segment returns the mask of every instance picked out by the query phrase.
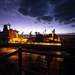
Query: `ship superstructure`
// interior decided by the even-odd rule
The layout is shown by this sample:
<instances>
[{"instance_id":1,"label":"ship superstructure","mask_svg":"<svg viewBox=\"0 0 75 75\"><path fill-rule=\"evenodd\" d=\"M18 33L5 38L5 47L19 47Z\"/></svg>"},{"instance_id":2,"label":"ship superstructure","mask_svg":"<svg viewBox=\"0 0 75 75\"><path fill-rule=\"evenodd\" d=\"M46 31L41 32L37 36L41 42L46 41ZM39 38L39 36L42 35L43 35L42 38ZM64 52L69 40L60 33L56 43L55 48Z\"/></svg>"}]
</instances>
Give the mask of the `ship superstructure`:
<instances>
[{"instance_id":1,"label":"ship superstructure","mask_svg":"<svg viewBox=\"0 0 75 75\"><path fill-rule=\"evenodd\" d=\"M21 39L18 35L18 33L19 31L11 29L10 26L12 25L8 24L6 24L3 26L3 30L4 31L0 32L0 43L4 43L2 42L7 43L25 43L27 40L27 38L23 38L22 36ZM8 28L9 25L9 30Z\"/></svg>"}]
</instances>

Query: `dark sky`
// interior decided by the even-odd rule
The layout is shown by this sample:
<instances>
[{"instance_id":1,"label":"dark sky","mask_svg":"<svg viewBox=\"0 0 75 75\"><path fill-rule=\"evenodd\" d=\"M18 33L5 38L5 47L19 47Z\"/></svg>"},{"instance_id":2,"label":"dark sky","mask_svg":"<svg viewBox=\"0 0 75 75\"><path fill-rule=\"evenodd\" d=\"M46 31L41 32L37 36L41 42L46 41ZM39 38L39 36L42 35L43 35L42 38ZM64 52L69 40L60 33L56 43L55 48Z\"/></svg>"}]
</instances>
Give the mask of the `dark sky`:
<instances>
[{"instance_id":1,"label":"dark sky","mask_svg":"<svg viewBox=\"0 0 75 75\"><path fill-rule=\"evenodd\" d=\"M75 0L0 0L0 30L2 30L4 24L8 24L9 23L11 24L11 28L17 29L20 33L24 31L24 33L29 33L31 30L34 34L34 32L38 31L42 33L43 33L46 28L46 33L51 33L51 32L54 28L56 31L56 33L75 33Z\"/></svg>"}]
</instances>

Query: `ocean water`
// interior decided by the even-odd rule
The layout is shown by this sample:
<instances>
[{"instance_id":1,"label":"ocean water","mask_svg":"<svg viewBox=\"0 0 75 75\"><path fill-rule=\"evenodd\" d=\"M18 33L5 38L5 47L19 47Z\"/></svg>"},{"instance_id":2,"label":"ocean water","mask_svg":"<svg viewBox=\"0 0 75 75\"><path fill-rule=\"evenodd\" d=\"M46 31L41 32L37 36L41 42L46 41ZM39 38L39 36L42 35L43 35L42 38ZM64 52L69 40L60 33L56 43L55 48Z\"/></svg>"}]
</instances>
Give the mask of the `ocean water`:
<instances>
[{"instance_id":1,"label":"ocean water","mask_svg":"<svg viewBox=\"0 0 75 75\"><path fill-rule=\"evenodd\" d=\"M57 35L58 37L65 38L75 38L75 35Z\"/></svg>"},{"instance_id":2,"label":"ocean water","mask_svg":"<svg viewBox=\"0 0 75 75\"><path fill-rule=\"evenodd\" d=\"M57 33L57 37L64 38L75 38L75 35L66 35L60 34L62 35L58 34ZM28 37L29 38L31 36L27 35L22 36L25 38ZM32 35L32 37L35 37L35 35ZM21 36L20 35L20 37L21 37Z\"/></svg>"}]
</instances>

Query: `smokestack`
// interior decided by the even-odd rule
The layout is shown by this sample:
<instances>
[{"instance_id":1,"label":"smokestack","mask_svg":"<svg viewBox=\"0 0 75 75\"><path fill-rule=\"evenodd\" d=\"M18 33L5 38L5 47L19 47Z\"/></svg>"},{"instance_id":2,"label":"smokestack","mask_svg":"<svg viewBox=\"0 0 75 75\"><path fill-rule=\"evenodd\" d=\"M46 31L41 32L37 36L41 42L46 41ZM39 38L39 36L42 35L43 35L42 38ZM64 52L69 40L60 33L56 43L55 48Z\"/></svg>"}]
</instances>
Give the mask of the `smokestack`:
<instances>
[{"instance_id":1,"label":"smokestack","mask_svg":"<svg viewBox=\"0 0 75 75\"><path fill-rule=\"evenodd\" d=\"M8 30L6 23L3 28L3 32L7 32Z\"/></svg>"}]
</instances>

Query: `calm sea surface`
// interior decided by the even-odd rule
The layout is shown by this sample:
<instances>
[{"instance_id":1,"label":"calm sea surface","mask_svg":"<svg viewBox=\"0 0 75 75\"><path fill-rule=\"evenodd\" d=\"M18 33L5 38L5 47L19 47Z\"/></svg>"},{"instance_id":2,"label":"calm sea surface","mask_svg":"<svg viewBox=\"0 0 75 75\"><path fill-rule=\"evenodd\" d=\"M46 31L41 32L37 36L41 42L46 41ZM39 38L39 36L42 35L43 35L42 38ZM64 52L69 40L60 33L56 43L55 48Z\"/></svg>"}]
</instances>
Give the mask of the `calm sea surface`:
<instances>
[{"instance_id":1,"label":"calm sea surface","mask_svg":"<svg viewBox=\"0 0 75 75\"><path fill-rule=\"evenodd\" d=\"M58 37L65 38L75 38L75 35L57 35Z\"/></svg>"},{"instance_id":2,"label":"calm sea surface","mask_svg":"<svg viewBox=\"0 0 75 75\"><path fill-rule=\"evenodd\" d=\"M64 38L75 38L75 35L67 35L61 34L57 34L57 37ZM24 37L29 37L29 35L24 35ZM35 37L35 35L32 35L32 37ZM19 37L21 37L20 34Z\"/></svg>"}]
</instances>

